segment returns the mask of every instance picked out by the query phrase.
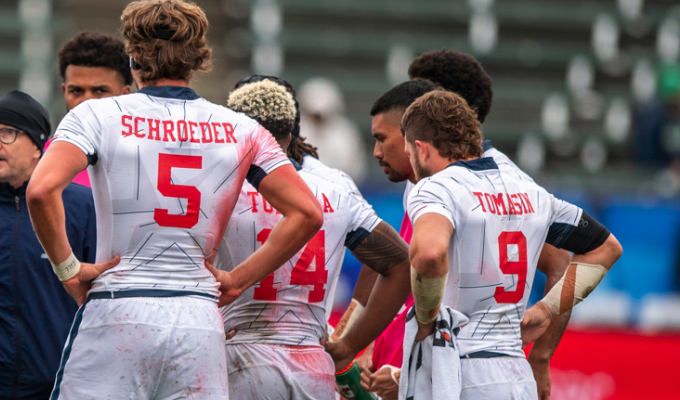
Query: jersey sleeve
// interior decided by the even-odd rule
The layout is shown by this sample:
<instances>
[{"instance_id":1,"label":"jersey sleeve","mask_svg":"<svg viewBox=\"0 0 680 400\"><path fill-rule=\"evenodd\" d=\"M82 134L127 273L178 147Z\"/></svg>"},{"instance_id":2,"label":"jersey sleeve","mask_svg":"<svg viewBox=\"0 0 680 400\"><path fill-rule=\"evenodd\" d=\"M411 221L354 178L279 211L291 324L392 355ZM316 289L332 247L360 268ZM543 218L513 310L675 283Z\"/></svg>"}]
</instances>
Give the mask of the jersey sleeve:
<instances>
[{"instance_id":1,"label":"jersey sleeve","mask_svg":"<svg viewBox=\"0 0 680 400\"><path fill-rule=\"evenodd\" d=\"M550 223L548 234L545 242L558 248L563 248L565 243L569 238L577 227L582 215L582 211L579 207L550 195L551 210Z\"/></svg>"},{"instance_id":2,"label":"jersey sleeve","mask_svg":"<svg viewBox=\"0 0 680 400\"><path fill-rule=\"evenodd\" d=\"M262 179L277 168L281 166L291 164L288 158L274 138L265 128L257 124L251 137L251 141L253 154L253 160L248 172L247 177L248 182L257 189Z\"/></svg>"},{"instance_id":3,"label":"jersey sleeve","mask_svg":"<svg viewBox=\"0 0 680 400\"><path fill-rule=\"evenodd\" d=\"M350 200L351 218L350 231L346 236L345 243L345 247L352 250L368 236L382 220L377 215L370 205L363 199L354 194L349 194Z\"/></svg>"},{"instance_id":4,"label":"jersey sleeve","mask_svg":"<svg viewBox=\"0 0 680 400\"><path fill-rule=\"evenodd\" d=\"M53 142L64 141L73 144L83 151L87 157L90 165L97 164L101 131L101 125L90 105L86 102L81 104L72 110L62 119L55 132Z\"/></svg>"},{"instance_id":5,"label":"jersey sleeve","mask_svg":"<svg viewBox=\"0 0 680 400\"><path fill-rule=\"evenodd\" d=\"M418 183L410 192L407 204L407 213L412 224L415 225L416 220L421 216L429 213L433 213L441 215L447 218L455 229L454 214L454 210L450 194L444 185L437 181L432 179L425 179Z\"/></svg>"}]
</instances>

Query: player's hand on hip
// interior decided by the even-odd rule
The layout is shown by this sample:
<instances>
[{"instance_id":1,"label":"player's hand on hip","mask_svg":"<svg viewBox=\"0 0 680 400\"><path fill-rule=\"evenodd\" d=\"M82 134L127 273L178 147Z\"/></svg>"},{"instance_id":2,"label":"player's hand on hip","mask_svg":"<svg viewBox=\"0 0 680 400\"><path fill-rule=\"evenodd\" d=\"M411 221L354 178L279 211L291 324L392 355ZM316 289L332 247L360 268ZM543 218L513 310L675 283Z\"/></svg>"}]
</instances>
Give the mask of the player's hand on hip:
<instances>
[{"instance_id":1,"label":"player's hand on hip","mask_svg":"<svg viewBox=\"0 0 680 400\"><path fill-rule=\"evenodd\" d=\"M343 339L339 341L335 342L326 341L324 347L326 352L332 357L335 367L336 372L339 371L347 366L353 361L356 354L348 345Z\"/></svg>"},{"instance_id":2,"label":"player's hand on hip","mask_svg":"<svg viewBox=\"0 0 680 400\"><path fill-rule=\"evenodd\" d=\"M120 256L116 255L114 258L106 262L97 264L81 263L80 268L76 276L68 280L62 282L66 291L76 302L80 307L87 299L87 293L91 287L91 282L103 273L119 264L120 260Z\"/></svg>"},{"instance_id":3,"label":"player's hand on hip","mask_svg":"<svg viewBox=\"0 0 680 400\"><path fill-rule=\"evenodd\" d=\"M242 294L242 292L238 287L237 283L233 280L230 273L226 271L215 269L211 261L205 260L205 266L215 278L220 285L219 289L220 293L218 305L220 307L230 304Z\"/></svg>"},{"instance_id":4,"label":"player's hand on hip","mask_svg":"<svg viewBox=\"0 0 680 400\"><path fill-rule=\"evenodd\" d=\"M529 356L529 362L531 366L537 385L538 396L538 400L550 400L551 384L551 377L549 365L549 361L542 360L538 361L537 360L533 360Z\"/></svg>"},{"instance_id":5,"label":"player's hand on hip","mask_svg":"<svg viewBox=\"0 0 680 400\"><path fill-rule=\"evenodd\" d=\"M391 368L387 365L385 365L373 374L370 379L370 385L375 392L384 400L397 400L398 398L399 387L392 376Z\"/></svg>"},{"instance_id":6,"label":"player's hand on hip","mask_svg":"<svg viewBox=\"0 0 680 400\"><path fill-rule=\"evenodd\" d=\"M418 331L415 338L415 342L419 342L421 341L430 335L434 332L435 324L434 320L432 323L424 324L418 321Z\"/></svg>"},{"instance_id":7,"label":"player's hand on hip","mask_svg":"<svg viewBox=\"0 0 680 400\"><path fill-rule=\"evenodd\" d=\"M552 314L547 306L540 301L526 311L523 319L521 323L521 334L523 347L533 342L543 335L552 322Z\"/></svg>"}]
</instances>

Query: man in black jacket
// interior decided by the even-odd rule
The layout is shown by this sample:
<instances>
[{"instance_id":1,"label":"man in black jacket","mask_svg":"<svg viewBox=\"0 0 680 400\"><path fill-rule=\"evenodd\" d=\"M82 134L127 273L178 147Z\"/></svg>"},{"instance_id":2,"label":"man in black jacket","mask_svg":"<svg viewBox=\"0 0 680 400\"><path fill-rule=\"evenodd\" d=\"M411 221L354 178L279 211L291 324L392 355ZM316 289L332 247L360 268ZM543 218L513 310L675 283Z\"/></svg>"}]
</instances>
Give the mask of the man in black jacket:
<instances>
[{"instance_id":1,"label":"man in black jacket","mask_svg":"<svg viewBox=\"0 0 680 400\"><path fill-rule=\"evenodd\" d=\"M65 290L57 277L32 228L25 197L26 187L51 131L47 112L38 102L25 93L14 91L0 98L0 399L48 399L53 386L61 355L77 306ZM90 188L71 183L63 192L66 217L66 228L69 241L77 258L86 262L95 262L96 233L94 204Z\"/></svg>"}]
</instances>

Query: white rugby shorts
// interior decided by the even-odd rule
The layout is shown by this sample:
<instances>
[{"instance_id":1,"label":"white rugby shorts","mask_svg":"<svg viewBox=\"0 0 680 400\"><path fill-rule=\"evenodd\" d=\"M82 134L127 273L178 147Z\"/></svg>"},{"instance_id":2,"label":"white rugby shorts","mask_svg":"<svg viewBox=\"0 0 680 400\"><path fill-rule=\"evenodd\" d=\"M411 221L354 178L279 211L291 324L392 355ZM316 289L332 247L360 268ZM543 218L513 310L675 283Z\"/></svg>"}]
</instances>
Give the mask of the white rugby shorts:
<instances>
[{"instance_id":1,"label":"white rugby shorts","mask_svg":"<svg viewBox=\"0 0 680 400\"><path fill-rule=\"evenodd\" d=\"M461 358L462 382L461 400L534 400L538 398L536 384L531 367L526 359L518 357L502 357L487 358Z\"/></svg>"},{"instance_id":2,"label":"white rugby shorts","mask_svg":"<svg viewBox=\"0 0 680 400\"><path fill-rule=\"evenodd\" d=\"M226 349L229 374L229 394L232 399L246 399L279 400L283 399L300 400L335 400L335 374L334 364L330 356L322 347L302 346L251 344L227 344Z\"/></svg>"},{"instance_id":3,"label":"white rugby shorts","mask_svg":"<svg viewBox=\"0 0 680 400\"><path fill-rule=\"evenodd\" d=\"M175 399L228 400L228 384L224 343L224 329L221 315L215 302L205 299L181 296L177 297L139 297L89 300L78 310L64 350L51 400L109 399L113 400L148 399L168 400Z\"/></svg>"}]
</instances>

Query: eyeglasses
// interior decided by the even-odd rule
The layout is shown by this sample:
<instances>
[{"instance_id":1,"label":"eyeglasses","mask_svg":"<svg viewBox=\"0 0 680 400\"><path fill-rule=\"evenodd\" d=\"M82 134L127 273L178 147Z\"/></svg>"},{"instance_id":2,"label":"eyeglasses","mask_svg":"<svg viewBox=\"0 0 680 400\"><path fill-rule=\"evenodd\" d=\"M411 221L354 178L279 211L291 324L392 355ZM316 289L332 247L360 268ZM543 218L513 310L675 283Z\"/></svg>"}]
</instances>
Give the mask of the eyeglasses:
<instances>
[{"instance_id":1,"label":"eyeglasses","mask_svg":"<svg viewBox=\"0 0 680 400\"><path fill-rule=\"evenodd\" d=\"M24 131L10 128L0 128L0 141L4 144L11 144L15 142L17 137L19 133L25 133Z\"/></svg>"}]
</instances>

